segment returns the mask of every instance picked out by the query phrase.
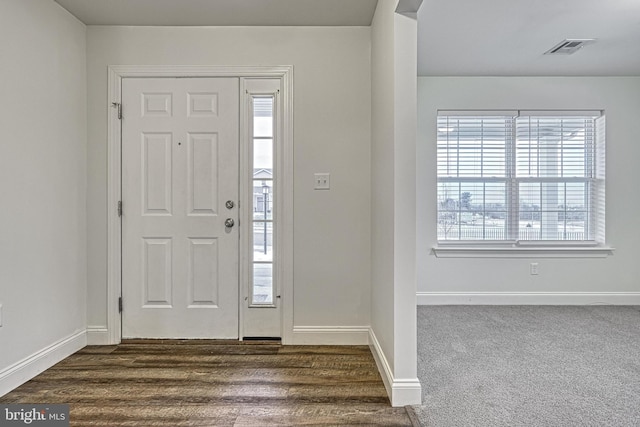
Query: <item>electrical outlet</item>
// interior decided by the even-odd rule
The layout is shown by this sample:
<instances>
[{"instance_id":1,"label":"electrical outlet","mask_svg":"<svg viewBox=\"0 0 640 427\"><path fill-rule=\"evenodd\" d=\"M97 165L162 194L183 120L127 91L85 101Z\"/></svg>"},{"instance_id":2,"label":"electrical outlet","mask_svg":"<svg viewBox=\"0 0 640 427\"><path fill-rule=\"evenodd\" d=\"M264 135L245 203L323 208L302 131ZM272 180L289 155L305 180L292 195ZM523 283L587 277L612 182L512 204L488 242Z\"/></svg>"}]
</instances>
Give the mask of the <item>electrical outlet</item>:
<instances>
[{"instance_id":1,"label":"electrical outlet","mask_svg":"<svg viewBox=\"0 0 640 427\"><path fill-rule=\"evenodd\" d=\"M539 267L538 263L531 263L530 266L530 275L538 275L539 273Z\"/></svg>"},{"instance_id":2,"label":"electrical outlet","mask_svg":"<svg viewBox=\"0 0 640 427\"><path fill-rule=\"evenodd\" d=\"M330 174L328 173L315 173L314 176L315 184L314 189L317 190L329 190L330 188Z\"/></svg>"}]
</instances>

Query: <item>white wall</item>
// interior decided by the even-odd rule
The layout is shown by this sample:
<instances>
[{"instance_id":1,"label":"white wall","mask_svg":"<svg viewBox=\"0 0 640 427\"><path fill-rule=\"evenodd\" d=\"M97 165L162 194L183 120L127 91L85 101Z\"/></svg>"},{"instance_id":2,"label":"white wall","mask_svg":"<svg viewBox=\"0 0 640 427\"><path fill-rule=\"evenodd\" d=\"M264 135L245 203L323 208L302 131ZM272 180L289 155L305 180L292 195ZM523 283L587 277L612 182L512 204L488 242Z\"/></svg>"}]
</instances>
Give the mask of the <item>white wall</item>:
<instances>
[{"instance_id":1,"label":"white wall","mask_svg":"<svg viewBox=\"0 0 640 427\"><path fill-rule=\"evenodd\" d=\"M0 301L2 308L2 326L0 330L0 395L84 345L86 320L86 61L85 26L52 1L32 0L3 0L0 4L0 79L2 86L0 109L0 127L2 134L0 161Z\"/></svg>"},{"instance_id":2,"label":"white wall","mask_svg":"<svg viewBox=\"0 0 640 427\"><path fill-rule=\"evenodd\" d=\"M294 65L294 296L295 300L294 325L327 328L351 326L367 328L370 323L370 125L371 121L370 28L366 27L263 27L188 28L184 27L89 27L88 31L89 133L88 162L89 204L89 261L88 314L90 329L106 328L106 273L107 105L107 65ZM331 172L331 191L313 191L313 172ZM323 342L327 337L318 336L315 342Z\"/></svg>"},{"instance_id":3,"label":"white wall","mask_svg":"<svg viewBox=\"0 0 640 427\"><path fill-rule=\"evenodd\" d=\"M414 18L395 14L398 0L379 0L372 26L372 210L372 306L371 323L372 347L393 406L421 403L421 390L417 379L416 296L416 117L417 22Z\"/></svg>"},{"instance_id":4,"label":"white wall","mask_svg":"<svg viewBox=\"0 0 640 427\"><path fill-rule=\"evenodd\" d=\"M394 189L395 185L394 176L395 172L394 141L395 124L394 119L394 27L395 1L379 1L372 25L372 148L371 171L372 198L371 209L372 221L371 226L372 252L372 300L371 327L390 366L394 364L394 217L395 212Z\"/></svg>"},{"instance_id":5,"label":"white wall","mask_svg":"<svg viewBox=\"0 0 640 427\"><path fill-rule=\"evenodd\" d=\"M423 304L443 302L472 303L556 303L565 304L602 302L640 304L639 221L640 199L637 195L637 185L640 181L640 168L636 165L640 155L638 139L640 134L640 77L420 77L418 84L419 112L418 165L418 282L419 302ZM436 109L605 109L607 131L606 242L615 248L614 255L601 259L439 259L429 252L436 241ZM529 274L529 262L539 262L540 275L534 277Z\"/></svg>"}]
</instances>

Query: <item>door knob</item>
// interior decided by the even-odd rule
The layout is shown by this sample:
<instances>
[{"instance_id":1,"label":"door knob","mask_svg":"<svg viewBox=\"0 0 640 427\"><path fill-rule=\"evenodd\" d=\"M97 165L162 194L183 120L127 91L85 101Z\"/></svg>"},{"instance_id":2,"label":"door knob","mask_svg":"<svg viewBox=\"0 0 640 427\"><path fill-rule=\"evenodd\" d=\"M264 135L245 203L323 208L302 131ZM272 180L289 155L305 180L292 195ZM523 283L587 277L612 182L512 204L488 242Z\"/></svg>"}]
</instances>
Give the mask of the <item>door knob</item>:
<instances>
[{"instance_id":1,"label":"door knob","mask_svg":"<svg viewBox=\"0 0 640 427\"><path fill-rule=\"evenodd\" d=\"M231 228L233 227L235 223L233 219L229 218L225 220L225 225L227 228Z\"/></svg>"}]
</instances>

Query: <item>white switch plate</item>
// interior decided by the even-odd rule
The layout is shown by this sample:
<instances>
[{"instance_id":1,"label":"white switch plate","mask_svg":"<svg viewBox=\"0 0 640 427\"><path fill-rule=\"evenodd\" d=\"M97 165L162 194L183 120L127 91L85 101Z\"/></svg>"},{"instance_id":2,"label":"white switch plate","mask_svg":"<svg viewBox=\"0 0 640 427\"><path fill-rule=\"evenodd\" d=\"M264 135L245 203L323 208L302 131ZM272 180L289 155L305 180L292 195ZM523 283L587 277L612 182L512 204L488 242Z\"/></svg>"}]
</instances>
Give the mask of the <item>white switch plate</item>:
<instances>
[{"instance_id":1,"label":"white switch plate","mask_svg":"<svg viewBox=\"0 0 640 427\"><path fill-rule=\"evenodd\" d=\"M538 263L531 263L530 266L530 274L533 275L537 275L539 274Z\"/></svg>"},{"instance_id":2,"label":"white switch plate","mask_svg":"<svg viewBox=\"0 0 640 427\"><path fill-rule=\"evenodd\" d=\"M330 174L328 173L315 173L314 176L314 180L315 184L314 189L317 190L329 190L330 188Z\"/></svg>"}]
</instances>

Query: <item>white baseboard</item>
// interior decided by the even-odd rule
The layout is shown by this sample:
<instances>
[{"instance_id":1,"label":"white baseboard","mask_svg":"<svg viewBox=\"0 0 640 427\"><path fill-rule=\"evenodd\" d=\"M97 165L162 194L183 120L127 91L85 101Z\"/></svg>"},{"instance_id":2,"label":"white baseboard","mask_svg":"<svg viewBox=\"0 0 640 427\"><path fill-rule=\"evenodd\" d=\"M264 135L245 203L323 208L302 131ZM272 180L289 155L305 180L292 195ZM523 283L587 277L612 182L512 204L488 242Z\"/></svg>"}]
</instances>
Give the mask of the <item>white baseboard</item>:
<instances>
[{"instance_id":1,"label":"white baseboard","mask_svg":"<svg viewBox=\"0 0 640 427\"><path fill-rule=\"evenodd\" d=\"M640 292L614 292L610 293L600 292L517 292L513 293L499 292L417 292L417 305L640 305Z\"/></svg>"},{"instance_id":2,"label":"white baseboard","mask_svg":"<svg viewBox=\"0 0 640 427\"><path fill-rule=\"evenodd\" d=\"M418 378L404 379L395 378L393 372L383 351L372 329L369 330L369 345L374 358L376 362L392 406L396 407L400 407L408 405L412 405L421 404L421 385Z\"/></svg>"},{"instance_id":3,"label":"white baseboard","mask_svg":"<svg viewBox=\"0 0 640 427\"><path fill-rule=\"evenodd\" d=\"M87 331L87 345L110 345L109 330L105 327L88 326Z\"/></svg>"},{"instance_id":4,"label":"white baseboard","mask_svg":"<svg viewBox=\"0 0 640 427\"><path fill-rule=\"evenodd\" d=\"M296 345L367 345L369 341L369 326L349 326L345 327L327 326L294 326L293 331L291 344Z\"/></svg>"},{"instance_id":5,"label":"white baseboard","mask_svg":"<svg viewBox=\"0 0 640 427\"><path fill-rule=\"evenodd\" d=\"M86 346L87 342L86 330L82 330L68 337L64 338L10 366L0 372L0 396L2 396L26 382L57 363Z\"/></svg>"}]
</instances>

